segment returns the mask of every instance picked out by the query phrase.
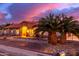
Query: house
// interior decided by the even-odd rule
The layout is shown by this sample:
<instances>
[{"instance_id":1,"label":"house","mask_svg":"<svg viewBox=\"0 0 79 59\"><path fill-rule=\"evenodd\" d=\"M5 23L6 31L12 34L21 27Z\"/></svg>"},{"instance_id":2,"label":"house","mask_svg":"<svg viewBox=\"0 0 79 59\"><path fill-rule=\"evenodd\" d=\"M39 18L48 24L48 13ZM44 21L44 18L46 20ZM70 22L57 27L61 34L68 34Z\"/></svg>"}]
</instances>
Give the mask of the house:
<instances>
[{"instance_id":1,"label":"house","mask_svg":"<svg viewBox=\"0 0 79 59\"><path fill-rule=\"evenodd\" d=\"M34 33L35 27L37 23L38 22L30 22L25 21L21 22L17 24L11 24L8 26L3 27L3 28L4 29L0 30L4 35L9 36L15 36L23 38L30 38L28 37L33 38L34 37Z\"/></svg>"}]
</instances>

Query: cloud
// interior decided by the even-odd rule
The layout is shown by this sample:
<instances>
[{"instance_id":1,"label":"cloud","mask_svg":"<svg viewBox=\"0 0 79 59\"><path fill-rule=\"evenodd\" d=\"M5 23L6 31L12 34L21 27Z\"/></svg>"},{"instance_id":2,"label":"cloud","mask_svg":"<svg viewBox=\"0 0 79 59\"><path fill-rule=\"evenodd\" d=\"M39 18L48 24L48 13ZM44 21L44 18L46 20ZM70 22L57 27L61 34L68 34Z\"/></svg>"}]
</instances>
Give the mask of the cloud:
<instances>
[{"instance_id":1,"label":"cloud","mask_svg":"<svg viewBox=\"0 0 79 59\"><path fill-rule=\"evenodd\" d=\"M50 4L52 3L46 4L48 3L43 4L37 3L13 3L15 4L11 4L7 9L9 10L7 11L8 15L6 17L7 19L12 19L8 21L18 22L21 21L26 20L39 19L40 17L40 16L48 14L49 12L60 13L64 13L68 15L72 15L77 18L79 17L78 14L79 16L79 11L78 13L79 8L79 4L64 4L60 3L62 4L58 3L57 4L55 3L54 3ZM10 18L10 17L11 17L12 18Z\"/></svg>"},{"instance_id":2,"label":"cloud","mask_svg":"<svg viewBox=\"0 0 79 59\"><path fill-rule=\"evenodd\" d=\"M16 3L18 4L13 4L13 5L9 7L9 11L11 14L13 18L13 20L18 21L23 20L28 16L29 12L31 12L34 7L35 9L36 4L30 4L20 3L22 4ZM38 5L38 4L37 3L37 5Z\"/></svg>"},{"instance_id":3,"label":"cloud","mask_svg":"<svg viewBox=\"0 0 79 59\"><path fill-rule=\"evenodd\" d=\"M39 15L41 13L47 10L57 8L62 4L57 4L53 3L54 4L48 4L44 3L46 4L36 3L27 4L29 3L25 4L27 3L16 3L18 4L13 4L9 7L9 11L13 18L12 19L16 21L26 20L30 20L34 17Z\"/></svg>"}]
</instances>

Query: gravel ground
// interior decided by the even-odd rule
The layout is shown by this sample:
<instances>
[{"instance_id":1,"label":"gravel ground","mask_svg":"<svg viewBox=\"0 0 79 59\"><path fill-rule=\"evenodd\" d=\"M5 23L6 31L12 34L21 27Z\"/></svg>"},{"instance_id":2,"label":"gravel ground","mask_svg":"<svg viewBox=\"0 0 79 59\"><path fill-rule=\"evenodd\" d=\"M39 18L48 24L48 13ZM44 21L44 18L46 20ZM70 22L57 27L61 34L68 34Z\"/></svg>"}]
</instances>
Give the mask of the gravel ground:
<instances>
[{"instance_id":1,"label":"gravel ground","mask_svg":"<svg viewBox=\"0 0 79 59\"><path fill-rule=\"evenodd\" d=\"M15 47L27 50L34 51L44 53L44 52L43 51L43 49L48 45L46 44L42 44L34 43L30 42L32 43L28 42L19 42L6 40L0 40L0 44L8 46ZM49 54L47 53L45 53L45 54Z\"/></svg>"},{"instance_id":2,"label":"gravel ground","mask_svg":"<svg viewBox=\"0 0 79 59\"><path fill-rule=\"evenodd\" d=\"M16 42L16 41L9 41L9 40L0 40L0 44L6 45L6 46L17 47L17 48L21 48L26 50L31 50L31 51L41 52L41 53L45 53L50 55L54 55L54 54L52 54L53 52L52 53L49 51L49 52L44 50L48 48L49 49L49 45L52 49L53 50L54 47L55 47L55 49L57 51L57 49L59 48L59 49L62 49L62 48L64 49L67 48L70 49L70 50L67 51L70 51L71 49L73 50L71 51L72 54L72 51L75 49L76 51L79 52L79 42L76 41L68 41L68 42L66 42L65 44L62 45L60 45L60 47L59 47L59 45L57 45L58 47L55 46L54 45L51 47L51 45L45 44L42 43L42 44L39 44L39 43L32 43L32 42L30 43L30 42ZM12 55L12 54L8 54L8 55ZM13 54L15 56L16 54ZM78 54L77 56L79 56ZM2 51L0 50L3 53ZM24 43L26 43L24 44ZM61 47L61 48L60 48ZM63 47L64 47L64 48ZM55 52L56 53L56 52ZM0 54L1 55L1 54Z\"/></svg>"}]
</instances>

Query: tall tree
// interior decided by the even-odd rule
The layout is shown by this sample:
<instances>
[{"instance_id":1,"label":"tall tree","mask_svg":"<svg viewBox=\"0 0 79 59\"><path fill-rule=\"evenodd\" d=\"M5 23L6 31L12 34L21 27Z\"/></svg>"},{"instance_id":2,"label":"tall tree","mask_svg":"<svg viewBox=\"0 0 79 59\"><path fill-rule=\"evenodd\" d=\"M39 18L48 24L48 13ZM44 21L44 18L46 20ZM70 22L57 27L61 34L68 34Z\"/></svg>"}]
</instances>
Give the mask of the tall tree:
<instances>
[{"instance_id":1,"label":"tall tree","mask_svg":"<svg viewBox=\"0 0 79 59\"><path fill-rule=\"evenodd\" d=\"M40 32L41 31L43 35L44 32L48 32L48 42L52 44L57 44L57 37L56 33L58 30L58 26L60 21L59 20L59 16L55 16L54 14L49 14L49 15L40 19L38 25L38 29L37 27L36 32Z\"/></svg>"},{"instance_id":2,"label":"tall tree","mask_svg":"<svg viewBox=\"0 0 79 59\"><path fill-rule=\"evenodd\" d=\"M76 35L78 38L79 34L78 36L79 30L78 25L79 27L79 22L75 20L73 20L75 19L71 16L62 15L61 18L61 24L62 24L60 28L61 37L60 42L61 43L65 43L66 41L66 34L67 34L71 33Z\"/></svg>"},{"instance_id":3,"label":"tall tree","mask_svg":"<svg viewBox=\"0 0 79 59\"><path fill-rule=\"evenodd\" d=\"M49 14L48 16L44 17L43 17L39 20L38 27L36 30L36 33L39 33L41 31L43 35L44 32L48 32L48 42L52 44L57 44L58 40L57 33L58 32L61 34L60 39L60 41L58 42L63 43L66 41L66 34L71 33L77 35L75 36L79 36L78 32L79 34L79 22L75 20L74 19L72 16L68 16L64 15L65 14L59 15Z\"/></svg>"}]
</instances>

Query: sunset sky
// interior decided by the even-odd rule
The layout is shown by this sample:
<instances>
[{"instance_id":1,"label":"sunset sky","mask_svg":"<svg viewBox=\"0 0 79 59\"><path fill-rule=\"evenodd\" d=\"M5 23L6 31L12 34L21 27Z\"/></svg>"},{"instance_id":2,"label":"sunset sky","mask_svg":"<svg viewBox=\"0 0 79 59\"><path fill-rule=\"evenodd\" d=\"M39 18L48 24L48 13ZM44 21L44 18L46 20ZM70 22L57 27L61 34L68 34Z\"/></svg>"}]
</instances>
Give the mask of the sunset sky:
<instances>
[{"instance_id":1,"label":"sunset sky","mask_svg":"<svg viewBox=\"0 0 79 59\"><path fill-rule=\"evenodd\" d=\"M29 21L38 20L40 17L49 13L53 13L57 14L60 13L64 13L71 16L71 15L75 17L75 19L77 19L78 21L79 17L79 4L77 3L78 4L73 3L69 4L70 3L66 4L68 3L15 3L17 4L11 3L1 3L0 6L0 24L4 23L15 22L19 22L25 20Z\"/></svg>"}]
</instances>

